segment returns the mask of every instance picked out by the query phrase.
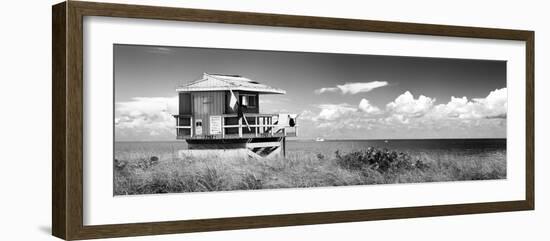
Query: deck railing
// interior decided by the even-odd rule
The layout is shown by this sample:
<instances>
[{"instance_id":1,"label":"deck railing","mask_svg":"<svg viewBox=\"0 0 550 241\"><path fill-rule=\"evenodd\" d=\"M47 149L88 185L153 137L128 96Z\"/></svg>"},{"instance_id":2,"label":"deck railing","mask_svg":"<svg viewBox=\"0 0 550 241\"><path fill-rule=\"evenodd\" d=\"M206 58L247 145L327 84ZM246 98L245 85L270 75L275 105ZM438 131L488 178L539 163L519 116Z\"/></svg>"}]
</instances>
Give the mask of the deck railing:
<instances>
[{"instance_id":1,"label":"deck railing","mask_svg":"<svg viewBox=\"0 0 550 241\"><path fill-rule=\"evenodd\" d=\"M198 135L194 132L197 127L193 127L194 122L192 115L173 115L176 119L176 123L177 139L205 139L242 138L265 137L293 137L297 136L297 125L290 126L288 122L289 119L283 119L279 120L279 114L267 114L245 113L243 117L239 118L237 114L227 114L217 115L221 117L221 133L217 134L210 134L208 128L203 127L202 134Z\"/></svg>"},{"instance_id":2,"label":"deck railing","mask_svg":"<svg viewBox=\"0 0 550 241\"><path fill-rule=\"evenodd\" d=\"M178 139L182 139L179 137L188 136L193 136L193 117L190 115L173 115L176 120L176 134Z\"/></svg>"}]
</instances>

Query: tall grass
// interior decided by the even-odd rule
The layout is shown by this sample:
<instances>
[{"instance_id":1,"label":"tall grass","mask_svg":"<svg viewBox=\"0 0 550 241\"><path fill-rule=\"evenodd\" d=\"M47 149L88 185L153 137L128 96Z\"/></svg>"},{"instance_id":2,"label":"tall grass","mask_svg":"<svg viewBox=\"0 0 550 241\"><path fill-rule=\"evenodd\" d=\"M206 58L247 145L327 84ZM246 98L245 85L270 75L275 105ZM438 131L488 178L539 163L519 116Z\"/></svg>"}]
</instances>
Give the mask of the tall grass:
<instances>
[{"instance_id":1,"label":"tall grass","mask_svg":"<svg viewBox=\"0 0 550 241\"><path fill-rule=\"evenodd\" d=\"M506 168L505 153L491 153L481 159L476 156L463 156L458 154L418 153L414 155L379 149L370 148L346 153L337 152L333 154L298 151L287 153L286 158L263 160L247 158L213 158L209 159L189 158L178 158L175 152L160 155L146 151L140 152L118 153L114 163L114 195L121 195L185 192L197 192L308 187L337 186L375 184L433 182L471 180L501 179L506 178Z\"/></svg>"}]
</instances>

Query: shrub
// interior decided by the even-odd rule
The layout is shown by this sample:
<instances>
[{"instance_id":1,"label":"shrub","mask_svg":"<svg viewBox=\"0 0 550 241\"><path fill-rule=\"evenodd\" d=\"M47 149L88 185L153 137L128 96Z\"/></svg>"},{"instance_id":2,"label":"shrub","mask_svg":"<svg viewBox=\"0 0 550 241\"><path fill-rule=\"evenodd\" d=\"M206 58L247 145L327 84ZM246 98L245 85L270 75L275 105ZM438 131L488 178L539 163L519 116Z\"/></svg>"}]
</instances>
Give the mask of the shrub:
<instances>
[{"instance_id":1,"label":"shrub","mask_svg":"<svg viewBox=\"0 0 550 241\"><path fill-rule=\"evenodd\" d=\"M146 193L170 193L171 191L171 187L169 179L164 173L154 173L151 179L143 188L147 189Z\"/></svg>"},{"instance_id":2,"label":"shrub","mask_svg":"<svg viewBox=\"0 0 550 241\"><path fill-rule=\"evenodd\" d=\"M172 178L173 180L174 192L195 192L200 191L199 178L199 176L195 174L184 173L180 173L177 171L173 171Z\"/></svg>"},{"instance_id":3,"label":"shrub","mask_svg":"<svg viewBox=\"0 0 550 241\"><path fill-rule=\"evenodd\" d=\"M263 187L262 180L258 178L252 173L246 173L241 180L242 181L238 184L237 189L242 190L249 190L262 189Z\"/></svg>"},{"instance_id":4,"label":"shrub","mask_svg":"<svg viewBox=\"0 0 550 241\"><path fill-rule=\"evenodd\" d=\"M385 149L382 150L369 147L368 149L360 151L351 152L343 155L337 150L335 154L336 158L336 163L342 168L354 171L363 171L367 169L375 170L381 173L396 173L417 168L421 169L428 168L428 165L419 160L413 162L411 156L405 153L399 153Z\"/></svg>"},{"instance_id":5,"label":"shrub","mask_svg":"<svg viewBox=\"0 0 550 241\"><path fill-rule=\"evenodd\" d=\"M212 167L206 167L202 172L198 174L198 179L197 181L200 187L205 191L218 191L225 190L226 183L225 183L224 179L220 174L216 168Z\"/></svg>"},{"instance_id":6,"label":"shrub","mask_svg":"<svg viewBox=\"0 0 550 241\"><path fill-rule=\"evenodd\" d=\"M143 158L139 159L137 163L138 167L144 170L156 165L159 163L159 158L156 156L152 156L149 158Z\"/></svg>"},{"instance_id":7,"label":"shrub","mask_svg":"<svg viewBox=\"0 0 550 241\"><path fill-rule=\"evenodd\" d=\"M421 170L425 170L429 168L429 165L419 160L416 161L414 166L419 169Z\"/></svg>"},{"instance_id":8,"label":"shrub","mask_svg":"<svg viewBox=\"0 0 550 241\"><path fill-rule=\"evenodd\" d=\"M115 170L119 170L120 171L124 169L128 163L128 161L121 160L115 159L114 160L113 165L115 169Z\"/></svg>"}]
</instances>

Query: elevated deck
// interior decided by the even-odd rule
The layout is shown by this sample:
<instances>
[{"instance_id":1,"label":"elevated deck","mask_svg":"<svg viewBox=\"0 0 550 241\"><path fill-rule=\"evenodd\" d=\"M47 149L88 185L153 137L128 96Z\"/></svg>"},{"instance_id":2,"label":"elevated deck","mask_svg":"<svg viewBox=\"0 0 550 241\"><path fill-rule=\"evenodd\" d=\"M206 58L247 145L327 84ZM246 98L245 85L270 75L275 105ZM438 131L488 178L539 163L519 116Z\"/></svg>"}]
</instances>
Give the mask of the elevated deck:
<instances>
[{"instance_id":1,"label":"elevated deck","mask_svg":"<svg viewBox=\"0 0 550 241\"><path fill-rule=\"evenodd\" d=\"M214 115L210 116L209 124L210 130L203 130L202 126L193 126L194 121L192 115L173 115L176 119L176 127L177 139L190 140L223 140L240 139L263 138L274 138L293 137L297 136L297 125L290 126L287 119L280 119L285 115L275 114L267 114L245 113L243 118L239 118L237 114L232 114Z\"/></svg>"}]
</instances>

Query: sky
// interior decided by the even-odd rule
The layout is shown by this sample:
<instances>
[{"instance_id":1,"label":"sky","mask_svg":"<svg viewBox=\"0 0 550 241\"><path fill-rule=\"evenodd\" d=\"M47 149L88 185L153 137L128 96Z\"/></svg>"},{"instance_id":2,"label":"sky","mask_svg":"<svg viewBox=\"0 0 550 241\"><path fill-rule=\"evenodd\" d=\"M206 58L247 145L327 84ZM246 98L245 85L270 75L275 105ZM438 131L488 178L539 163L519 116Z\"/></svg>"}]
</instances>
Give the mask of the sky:
<instances>
[{"instance_id":1,"label":"sky","mask_svg":"<svg viewBox=\"0 0 550 241\"><path fill-rule=\"evenodd\" d=\"M200 79L203 73L240 75L270 86L286 90L286 95L260 95L260 113L289 113L298 114L298 138L305 139L320 137L328 139L414 139L437 138L505 138L507 109L506 68L505 61L341 54L200 48L126 45L114 45L115 117L115 140L123 141L175 140L175 120L171 115L177 112L176 86Z\"/></svg>"}]
</instances>

